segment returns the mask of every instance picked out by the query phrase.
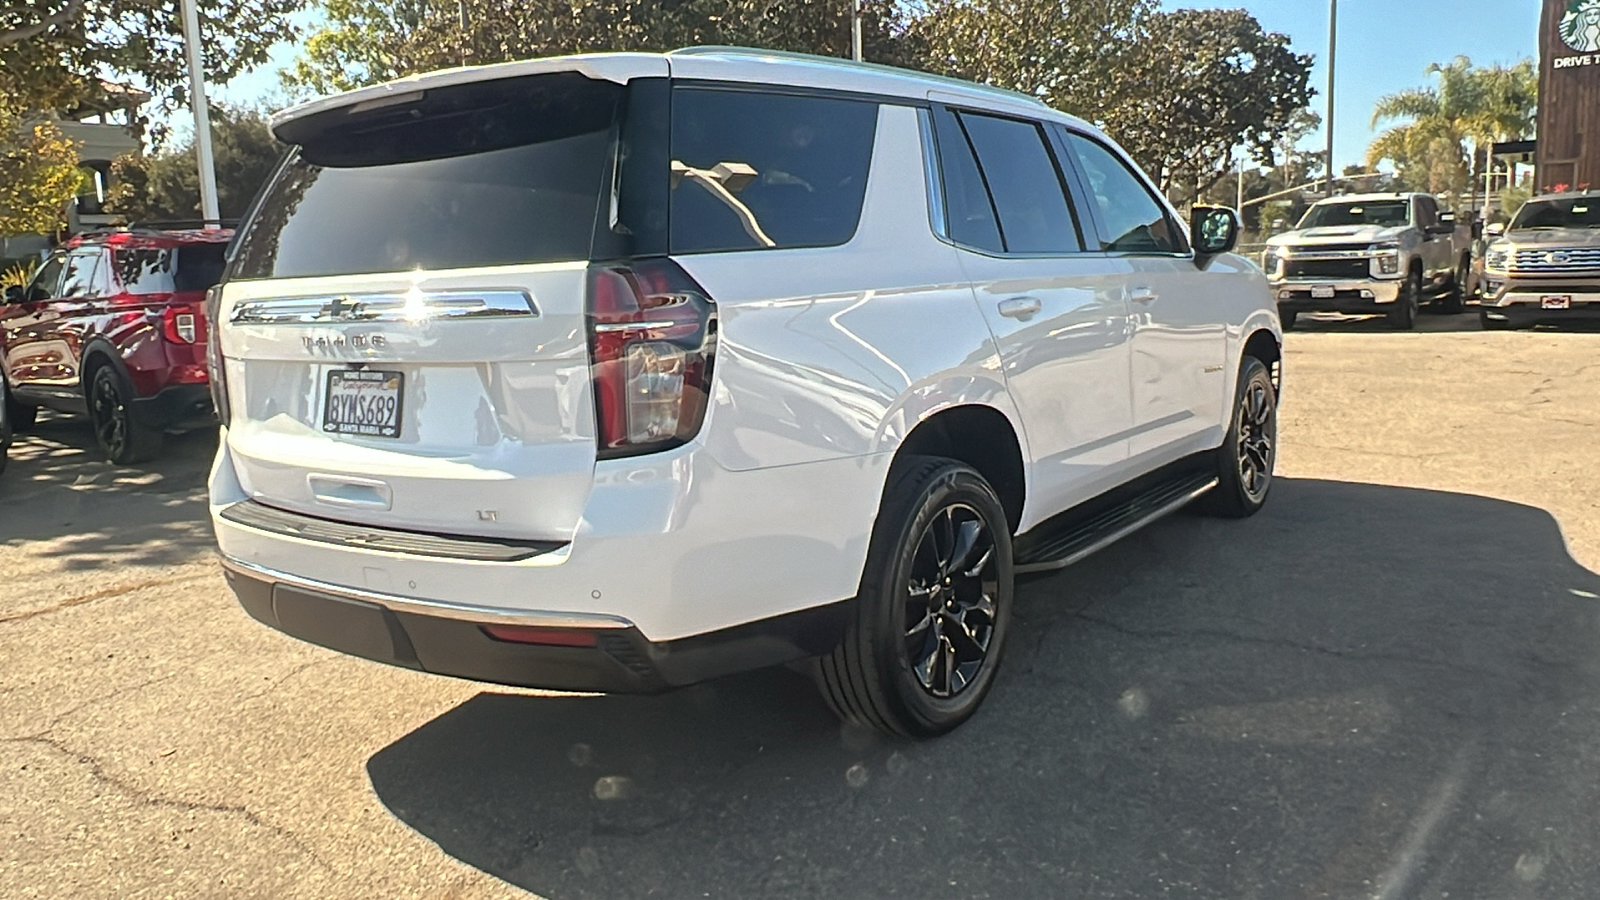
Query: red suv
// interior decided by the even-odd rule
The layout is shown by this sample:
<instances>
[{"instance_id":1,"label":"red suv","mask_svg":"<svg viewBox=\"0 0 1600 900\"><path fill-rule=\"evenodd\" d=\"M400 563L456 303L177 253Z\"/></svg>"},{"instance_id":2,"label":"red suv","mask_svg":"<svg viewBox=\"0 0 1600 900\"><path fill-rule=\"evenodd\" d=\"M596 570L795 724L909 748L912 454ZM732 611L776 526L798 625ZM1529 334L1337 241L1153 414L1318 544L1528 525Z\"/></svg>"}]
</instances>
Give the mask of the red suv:
<instances>
[{"instance_id":1,"label":"red suv","mask_svg":"<svg viewBox=\"0 0 1600 900\"><path fill-rule=\"evenodd\" d=\"M220 280L229 230L181 231L118 230L79 235L53 252L36 271L26 287L8 288L0 312L0 355L3 359L3 398L11 425L20 431L32 424L39 406L89 415L99 447L113 463L130 464L158 454L164 433L210 426L215 420L206 367L206 323L203 310L205 291Z\"/></svg>"}]
</instances>

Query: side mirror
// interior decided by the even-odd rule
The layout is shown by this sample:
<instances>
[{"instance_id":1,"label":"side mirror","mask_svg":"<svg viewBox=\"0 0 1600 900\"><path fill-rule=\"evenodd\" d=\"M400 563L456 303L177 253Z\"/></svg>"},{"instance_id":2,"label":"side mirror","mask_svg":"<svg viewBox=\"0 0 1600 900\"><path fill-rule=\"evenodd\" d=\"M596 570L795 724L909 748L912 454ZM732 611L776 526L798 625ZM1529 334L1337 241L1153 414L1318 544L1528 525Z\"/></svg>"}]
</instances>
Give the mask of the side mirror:
<instances>
[{"instance_id":1,"label":"side mirror","mask_svg":"<svg viewBox=\"0 0 1600 900\"><path fill-rule=\"evenodd\" d=\"M1193 210L1191 220L1191 242L1195 250L1197 263L1204 269L1214 257L1233 251L1237 245L1241 228L1237 213L1230 208L1197 206Z\"/></svg>"},{"instance_id":2,"label":"side mirror","mask_svg":"<svg viewBox=\"0 0 1600 900\"><path fill-rule=\"evenodd\" d=\"M1497 222L1491 223L1484 227L1483 234L1490 238L1497 238L1503 236L1507 230L1506 224Z\"/></svg>"},{"instance_id":3,"label":"side mirror","mask_svg":"<svg viewBox=\"0 0 1600 900\"><path fill-rule=\"evenodd\" d=\"M5 288L4 295L4 302L9 303L21 303L25 301L26 297L26 291L24 287L20 285L12 285Z\"/></svg>"},{"instance_id":4,"label":"side mirror","mask_svg":"<svg viewBox=\"0 0 1600 900\"><path fill-rule=\"evenodd\" d=\"M1485 232L1483 223L1479 222L1475 222L1472 227L1472 236L1473 240L1481 240L1484 236Z\"/></svg>"}]
</instances>

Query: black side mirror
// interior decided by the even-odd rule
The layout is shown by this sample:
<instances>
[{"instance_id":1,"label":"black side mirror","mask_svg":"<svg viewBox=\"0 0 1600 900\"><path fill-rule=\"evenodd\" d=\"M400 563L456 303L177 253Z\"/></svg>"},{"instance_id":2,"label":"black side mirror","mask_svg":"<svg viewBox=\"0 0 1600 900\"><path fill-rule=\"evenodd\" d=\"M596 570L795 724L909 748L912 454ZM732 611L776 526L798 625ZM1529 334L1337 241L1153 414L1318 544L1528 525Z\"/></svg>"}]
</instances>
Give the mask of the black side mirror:
<instances>
[{"instance_id":1,"label":"black side mirror","mask_svg":"<svg viewBox=\"0 0 1600 900\"><path fill-rule=\"evenodd\" d=\"M26 291L24 287L19 285L12 285L5 288L4 295L4 302L9 303L20 303L25 301L26 297Z\"/></svg>"},{"instance_id":2,"label":"black side mirror","mask_svg":"<svg viewBox=\"0 0 1600 900\"><path fill-rule=\"evenodd\" d=\"M1191 242L1195 250L1197 264L1204 268L1217 256L1231 252L1237 246L1241 228L1237 213L1231 208L1196 206L1191 214Z\"/></svg>"}]
</instances>

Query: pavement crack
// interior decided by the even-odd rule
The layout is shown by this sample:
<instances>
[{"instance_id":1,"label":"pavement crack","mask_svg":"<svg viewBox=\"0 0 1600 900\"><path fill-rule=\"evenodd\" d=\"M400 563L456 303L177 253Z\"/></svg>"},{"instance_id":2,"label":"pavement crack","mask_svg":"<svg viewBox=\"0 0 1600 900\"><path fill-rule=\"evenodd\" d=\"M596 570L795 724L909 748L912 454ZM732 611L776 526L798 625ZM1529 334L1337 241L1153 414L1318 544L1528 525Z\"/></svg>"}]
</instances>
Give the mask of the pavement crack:
<instances>
[{"instance_id":1,"label":"pavement crack","mask_svg":"<svg viewBox=\"0 0 1600 900\"><path fill-rule=\"evenodd\" d=\"M246 806L163 797L108 773L95 757L74 751L61 740L42 735L25 737L0 738L0 743L29 744L45 747L87 769L93 780L125 795L140 805L175 809L190 812L213 812L239 816L254 826L275 833L293 845L308 858L330 872L339 871L291 831L266 820Z\"/></svg>"},{"instance_id":2,"label":"pavement crack","mask_svg":"<svg viewBox=\"0 0 1600 900\"><path fill-rule=\"evenodd\" d=\"M155 578L98 590L70 597L51 604L0 617L0 625L28 620L59 611L153 587L185 584L211 577L215 573L209 572L193 573L175 577Z\"/></svg>"}]
</instances>

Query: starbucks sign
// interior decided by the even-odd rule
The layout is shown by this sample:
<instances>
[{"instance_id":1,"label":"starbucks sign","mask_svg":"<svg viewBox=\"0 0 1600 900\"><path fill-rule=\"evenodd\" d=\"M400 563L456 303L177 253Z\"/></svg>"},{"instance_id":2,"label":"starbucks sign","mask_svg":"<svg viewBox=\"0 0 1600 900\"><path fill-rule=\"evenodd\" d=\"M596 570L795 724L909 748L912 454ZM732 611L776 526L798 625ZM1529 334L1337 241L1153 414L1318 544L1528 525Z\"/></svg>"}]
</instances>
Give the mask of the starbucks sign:
<instances>
[{"instance_id":1,"label":"starbucks sign","mask_svg":"<svg viewBox=\"0 0 1600 900\"><path fill-rule=\"evenodd\" d=\"M1560 35L1564 43L1573 50L1579 53L1593 53L1600 50L1600 0L1570 0L1559 24Z\"/></svg>"}]
</instances>

